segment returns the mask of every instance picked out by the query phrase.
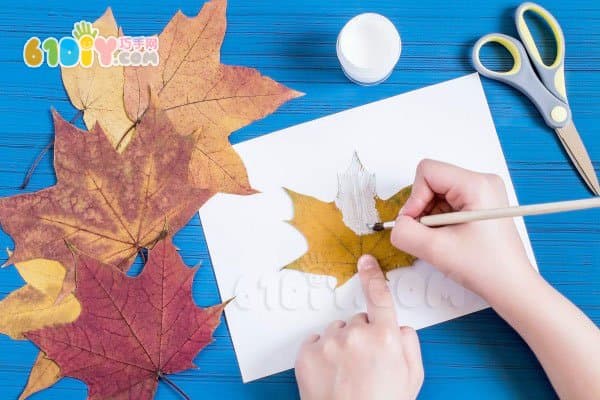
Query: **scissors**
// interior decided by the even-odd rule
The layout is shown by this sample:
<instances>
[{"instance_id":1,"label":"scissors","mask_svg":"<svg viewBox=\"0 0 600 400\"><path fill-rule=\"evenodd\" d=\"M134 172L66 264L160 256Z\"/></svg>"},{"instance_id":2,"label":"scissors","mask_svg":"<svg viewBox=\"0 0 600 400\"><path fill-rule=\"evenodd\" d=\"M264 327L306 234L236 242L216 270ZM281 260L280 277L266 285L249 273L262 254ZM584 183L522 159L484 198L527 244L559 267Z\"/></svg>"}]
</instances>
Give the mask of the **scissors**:
<instances>
[{"instance_id":1,"label":"scissors","mask_svg":"<svg viewBox=\"0 0 600 400\"><path fill-rule=\"evenodd\" d=\"M472 60L474 67L481 75L507 84L517 89L527 96L534 104L548 126L554 129L567 153L583 179L587 185L595 195L600 195L600 186L590 158L573 122L571 111L567 98L564 74L565 42L563 33L559 24L552 14L538 4L527 2L519 6L515 13L516 26L521 41L510 36L499 33L494 33L483 36L475 43L472 54ZM556 43L556 56L551 65L546 65L542 59L534 39L524 17L525 12L531 12L536 14L546 22L551 29ZM491 70L483 65L480 58L481 48L485 45L494 42L504 47L513 58L513 66L509 71L503 72Z\"/></svg>"}]
</instances>

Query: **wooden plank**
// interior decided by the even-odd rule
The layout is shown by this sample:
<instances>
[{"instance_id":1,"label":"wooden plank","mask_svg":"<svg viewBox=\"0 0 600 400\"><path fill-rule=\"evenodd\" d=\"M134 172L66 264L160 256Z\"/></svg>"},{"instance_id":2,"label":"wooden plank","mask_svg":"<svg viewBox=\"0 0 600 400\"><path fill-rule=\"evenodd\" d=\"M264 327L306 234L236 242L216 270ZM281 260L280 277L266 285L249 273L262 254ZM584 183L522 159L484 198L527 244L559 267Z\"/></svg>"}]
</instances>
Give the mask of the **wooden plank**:
<instances>
[{"instance_id":1,"label":"wooden plank","mask_svg":"<svg viewBox=\"0 0 600 400\"><path fill-rule=\"evenodd\" d=\"M230 140L235 143L305 121L472 72L469 60L470 46L480 35L498 30L515 35L511 14L515 3L503 0L490 0L485 2L425 0L419 2L339 0L253 0L230 0L228 31L221 54L224 63L252 66L307 95L284 106L276 113L233 134ZM102 13L106 2L95 0L77 3L24 0L0 5L0 114L0 196L14 195L26 169L52 136L49 111L52 106L68 118L76 114L63 91L58 70L45 67L34 70L26 68L21 59L22 44L32 35L60 37L69 34L73 23L83 18L93 20ZM521 340L494 312L489 310L420 331L427 379L420 398L428 399L453 397L502 399L523 398L533 399L552 398L553 393L537 361ZM588 195L551 131L544 127L533 106L511 89L490 81L483 83L520 201L526 203L572 199ZM526 222L542 274L598 323L600 319L600 210L527 218ZM544 5L558 17L567 39L567 86L577 126L597 169L600 168L600 136L596 125L600 115L600 4L597 0L545 1ZM335 53L336 33L351 16L364 11L377 11L389 17L399 28L404 43L401 59L390 79L378 87L364 88L349 83L339 69ZM223 323L216 332L216 340L196 359L199 368L172 377L193 398L297 398L293 373L289 371L243 386L227 329ZM145 0L115 1L110 5L126 33L147 34L159 32L179 6L189 15L200 9L202 1L150 2ZM188 265L204 263L194 284L194 296L199 305L217 303L218 293L199 219L195 217L174 239ZM24 384L37 350L31 344L0 337L0 392L3 398L15 398ZM72 379L65 379L35 399L86 398L85 385ZM52 185L55 180L49 156L36 173L28 190L32 191ZM0 295L5 295L20 285L20 279L11 266L1 272ZM173 391L161 385L156 398L177 399ZM0 233L0 249L13 246L10 237Z\"/></svg>"}]
</instances>

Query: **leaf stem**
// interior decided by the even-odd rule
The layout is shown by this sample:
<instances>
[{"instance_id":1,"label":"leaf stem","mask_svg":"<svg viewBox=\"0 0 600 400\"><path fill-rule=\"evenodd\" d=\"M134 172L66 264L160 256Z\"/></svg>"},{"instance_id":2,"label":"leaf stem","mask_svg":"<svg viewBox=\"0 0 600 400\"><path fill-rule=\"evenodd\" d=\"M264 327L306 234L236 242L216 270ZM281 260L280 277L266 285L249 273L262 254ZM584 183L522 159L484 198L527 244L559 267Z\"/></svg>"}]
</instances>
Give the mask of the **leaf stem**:
<instances>
[{"instance_id":1,"label":"leaf stem","mask_svg":"<svg viewBox=\"0 0 600 400\"><path fill-rule=\"evenodd\" d=\"M144 265L146 264L147 260L146 253L145 255L144 248L142 247L138 247L138 253L140 256L142 260Z\"/></svg>"},{"instance_id":2,"label":"leaf stem","mask_svg":"<svg viewBox=\"0 0 600 400\"><path fill-rule=\"evenodd\" d=\"M33 174L39 165L39 164L43 158L54 145L54 139L52 139L40 152L28 170L21 185L19 187L20 190L24 190L28 185L31 179ZM69 122L69 123L73 124L80 118L83 113L81 109L76 114Z\"/></svg>"},{"instance_id":3,"label":"leaf stem","mask_svg":"<svg viewBox=\"0 0 600 400\"><path fill-rule=\"evenodd\" d=\"M183 399L187 400L191 400L189 396L180 388L164 374L160 371L158 374L158 379L163 381L180 395Z\"/></svg>"},{"instance_id":4,"label":"leaf stem","mask_svg":"<svg viewBox=\"0 0 600 400\"><path fill-rule=\"evenodd\" d=\"M121 137L117 143L117 144L115 147L115 148L118 152L120 148L123 143L124 140L129 134L137 125L139 121L140 120L137 120L129 127Z\"/></svg>"}]
</instances>

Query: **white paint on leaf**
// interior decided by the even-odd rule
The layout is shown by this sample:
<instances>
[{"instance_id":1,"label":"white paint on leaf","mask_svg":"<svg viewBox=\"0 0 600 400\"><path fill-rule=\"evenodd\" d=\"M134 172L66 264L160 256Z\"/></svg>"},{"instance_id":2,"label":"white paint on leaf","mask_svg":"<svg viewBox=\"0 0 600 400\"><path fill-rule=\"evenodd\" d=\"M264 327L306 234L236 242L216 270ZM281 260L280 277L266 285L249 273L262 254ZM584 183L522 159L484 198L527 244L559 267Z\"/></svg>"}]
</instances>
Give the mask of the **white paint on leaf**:
<instances>
[{"instance_id":1,"label":"white paint on leaf","mask_svg":"<svg viewBox=\"0 0 600 400\"><path fill-rule=\"evenodd\" d=\"M338 192L335 201L337 208L342 212L344 224L358 235L372 234L372 230L366 225L379 222L379 216L375 205L376 185L375 175L366 170L362 164L356 152L355 151L350 165L346 171L338 174Z\"/></svg>"}]
</instances>

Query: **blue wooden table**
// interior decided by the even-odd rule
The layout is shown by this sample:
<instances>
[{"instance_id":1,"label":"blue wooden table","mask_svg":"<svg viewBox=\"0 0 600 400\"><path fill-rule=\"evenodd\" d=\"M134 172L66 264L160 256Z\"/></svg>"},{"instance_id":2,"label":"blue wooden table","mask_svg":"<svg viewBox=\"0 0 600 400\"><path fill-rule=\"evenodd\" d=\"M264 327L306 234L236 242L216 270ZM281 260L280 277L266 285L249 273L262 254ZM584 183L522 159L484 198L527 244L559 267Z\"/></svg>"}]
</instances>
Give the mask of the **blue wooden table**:
<instances>
[{"instance_id":1,"label":"blue wooden table","mask_svg":"<svg viewBox=\"0 0 600 400\"><path fill-rule=\"evenodd\" d=\"M228 11L228 28L222 51L223 63L250 66L307 95L283 106L278 112L231 135L231 142L235 143L305 121L472 72L469 60L471 45L480 35L493 31L516 34L511 14L518 2L498 0L477 1L326 0L231 0ZM203 0L158 1L138 0L51 2L23 0L0 5L0 196L16 195L26 169L53 136L49 108L54 107L69 120L76 113L63 90L58 68L29 69L22 62L22 46L31 35L65 37L79 19L95 20L109 4L124 31L140 35L159 33L178 7L188 14L196 14ZM426 375L421 398L547 399L555 396L538 362L522 340L492 310L488 310L420 331ZM590 195L570 165L553 133L545 127L533 106L511 89L491 81L483 82L520 202L525 203L571 199ZM596 323L600 323L600 210L525 219L542 275L589 315ZM600 4L597 0L547 1L541 3L554 13L562 25L567 39L566 77L569 96L575 120L596 167L600 169ZM401 32L403 43L402 57L390 79L379 86L365 88L349 83L339 69L335 53L336 34L351 16L370 10L389 16ZM243 385L225 323L216 330L216 341L197 357L198 368L171 377L193 398L298 398L293 371ZM200 223L197 215L174 239L188 265L203 263L194 285L194 298L202 306L220 301ZM2 336L0 340L0 398L16 398L24 385L38 349L26 341L14 341ZM66 378L34 399L86 398L86 388L81 382ZM45 157L26 191L39 190L56 182L50 156ZM2 298L23 283L13 267L0 271L0 294ZM157 399L177 399L175 392L160 384ZM10 237L0 234L0 248L13 247Z\"/></svg>"}]
</instances>

